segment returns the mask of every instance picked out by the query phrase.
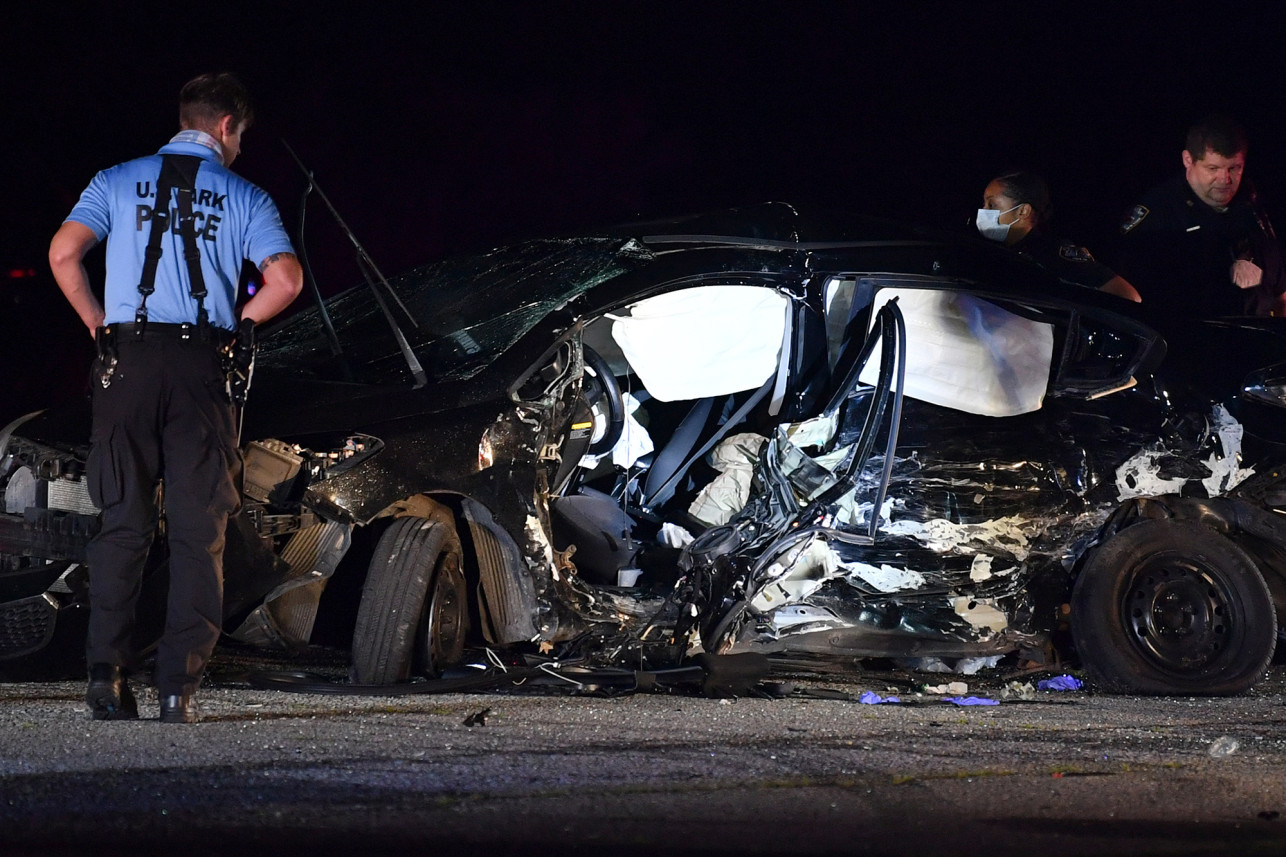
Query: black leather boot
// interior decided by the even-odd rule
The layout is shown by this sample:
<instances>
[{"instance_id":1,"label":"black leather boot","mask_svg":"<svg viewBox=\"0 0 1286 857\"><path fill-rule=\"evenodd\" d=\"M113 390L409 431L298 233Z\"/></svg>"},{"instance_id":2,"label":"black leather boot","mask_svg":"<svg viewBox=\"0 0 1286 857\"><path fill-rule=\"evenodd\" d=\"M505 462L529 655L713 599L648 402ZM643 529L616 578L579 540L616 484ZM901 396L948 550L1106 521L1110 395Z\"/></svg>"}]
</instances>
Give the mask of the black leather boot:
<instances>
[{"instance_id":1,"label":"black leather boot","mask_svg":"<svg viewBox=\"0 0 1286 857\"><path fill-rule=\"evenodd\" d=\"M90 666L86 700L93 720L117 720L138 719L138 713L136 701L119 666L107 664L94 664Z\"/></svg>"},{"instance_id":2,"label":"black leather boot","mask_svg":"<svg viewBox=\"0 0 1286 857\"><path fill-rule=\"evenodd\" d=\"M166 723L195 723L200 721L200 715L194 697L189 694L171 694L161 697L160 716L160 721Z\"/></svg>"}]
</instances>

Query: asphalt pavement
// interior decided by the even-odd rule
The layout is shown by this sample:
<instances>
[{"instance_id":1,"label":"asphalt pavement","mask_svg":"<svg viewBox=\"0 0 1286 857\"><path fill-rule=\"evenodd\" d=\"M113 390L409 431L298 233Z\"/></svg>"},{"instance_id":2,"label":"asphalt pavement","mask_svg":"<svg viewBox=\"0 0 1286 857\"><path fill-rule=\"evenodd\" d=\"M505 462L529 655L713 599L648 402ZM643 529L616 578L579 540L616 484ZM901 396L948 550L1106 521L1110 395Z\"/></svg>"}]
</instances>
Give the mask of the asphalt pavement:
<instances>
[{"instance_id":1,"label":"asphalt pavement","mask_svg":"<svg viewBox=\"0 0 1286 857\"><path fill-rule=\"evenodd\" d=\"M1278 666L1250 694L1233 698L1141 698L1026 689L1045 675L950 676L880 672L788 680L786 698L713 699L684 694L575 695L553 686L528 686L501 693L356 697L254 689L246 670L289 666L218 654L202 693L203 723L159 724L154 690L140 689L142 720L127 722L88 721L79 680L0 683L0 854L92 854L242 855L281 851L304 854L737 854L1166 855L1286 853L1286 667ZM954 680L969 684L959 697L995 700L996 705L962 705L919 687Z\"/></svg>"}]
</instances>

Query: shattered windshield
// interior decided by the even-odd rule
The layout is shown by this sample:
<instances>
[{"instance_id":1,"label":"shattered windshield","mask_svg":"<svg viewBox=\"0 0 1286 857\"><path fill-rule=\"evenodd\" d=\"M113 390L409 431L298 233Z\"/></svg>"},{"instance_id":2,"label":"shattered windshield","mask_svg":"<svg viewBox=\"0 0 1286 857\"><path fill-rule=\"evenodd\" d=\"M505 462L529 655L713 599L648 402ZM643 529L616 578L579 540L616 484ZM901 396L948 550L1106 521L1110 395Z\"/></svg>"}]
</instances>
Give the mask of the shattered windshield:
<instances>
[{"instance_id":1,"label":"shattered windshield","mask_svg":"<svg viewBox=\"0 0 1286 857\"><path fill-rule=\"evenodd\" d=\"M483 368L551 312L566 301L627 270L628 261L648 256L640 245L617 238L581 238L532 241L495 250L485 255L452 259L417 268L388 280L397 300L385 301L429 376L439 380L468 378ZM371 289L363 284L325 301L343 354L343 361L332 354L317 307L310 307L269 332L261 344L258 358L260 367L289 370L323 378L344 378L373 383L409 382L411 376L392 331Z\"/></svg>"}]
</instances>

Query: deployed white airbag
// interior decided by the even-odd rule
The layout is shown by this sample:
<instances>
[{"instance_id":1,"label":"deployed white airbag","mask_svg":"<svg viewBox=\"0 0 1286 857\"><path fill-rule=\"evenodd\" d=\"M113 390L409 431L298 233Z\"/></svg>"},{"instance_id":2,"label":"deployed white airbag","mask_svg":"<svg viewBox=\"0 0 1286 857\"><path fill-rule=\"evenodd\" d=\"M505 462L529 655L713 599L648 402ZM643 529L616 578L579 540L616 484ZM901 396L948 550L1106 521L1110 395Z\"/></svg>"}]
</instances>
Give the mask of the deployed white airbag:
<instances>
[{"instance_id":1,"label":"deployed white airbag","mask_svg":"<svg viewBox=\"0 0 1286 857\"><path fill-rule=\"evenodd\" d=\"M622 391L622 401L625 412L623 429L619 439L610 452L597 455L586 455L581 458L579 466L592 470L605 455L610 455L613 465L626 470L630 469L642 457L654 451L654 443L648 431L634 415L641 406L637 398L627 391Z\"/></svg>"},{"instance_id":2,"label":"deployed white airbag","mask_svg":"<svg viewBox=\"0 0 1286 857\"><path fill-rule=\"evenodd\" d=\"M877 294L876 309L896 296L907 326L907 360L905 395L929 403L986 416L1010 416L1039 410L1047 387L1053 352L1053 330L1050 324L1027 319L970 295L946 290L886 289ZM879 374L879 347L859 378L864 384L874 384Z\"/></svg>"},{"instance_id":3,"label":"deployed white airbag","mask_svg":"<svg viewBox=\"0 0 1286 857\"><path fill-rule=\"evenodd\" d=\"M768 287L727 285L700 287L654 296L631 306L628 316L613 316L612 336L650 394L662 402L705 398L759 388L778 370L778 358L786 328L787 298Z\"/></svg>"}]
</instances>

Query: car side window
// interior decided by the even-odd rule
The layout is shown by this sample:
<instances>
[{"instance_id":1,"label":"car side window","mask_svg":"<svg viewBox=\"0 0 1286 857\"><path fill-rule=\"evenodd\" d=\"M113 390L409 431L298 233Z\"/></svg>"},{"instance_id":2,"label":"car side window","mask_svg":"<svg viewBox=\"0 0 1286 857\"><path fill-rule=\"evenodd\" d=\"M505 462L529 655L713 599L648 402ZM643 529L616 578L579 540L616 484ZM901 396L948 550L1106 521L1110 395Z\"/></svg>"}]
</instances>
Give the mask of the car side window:
<instances>
[{"instance_id":1,"label":"car side window","mask_svg":"<svg viewBox=\"0 0 1286 857\"><path fill-rule=\"evenodd\" d=\"M1146 370L1164 354L1164 342L1158 334L1141 326L1114 323L1109 320L1070 313L1067 319L1060 363L1051 386L1051 394L1086 399L1093 399L1132 387L1135 383L1135 374Z\"/></svg>"}]
</instances>

